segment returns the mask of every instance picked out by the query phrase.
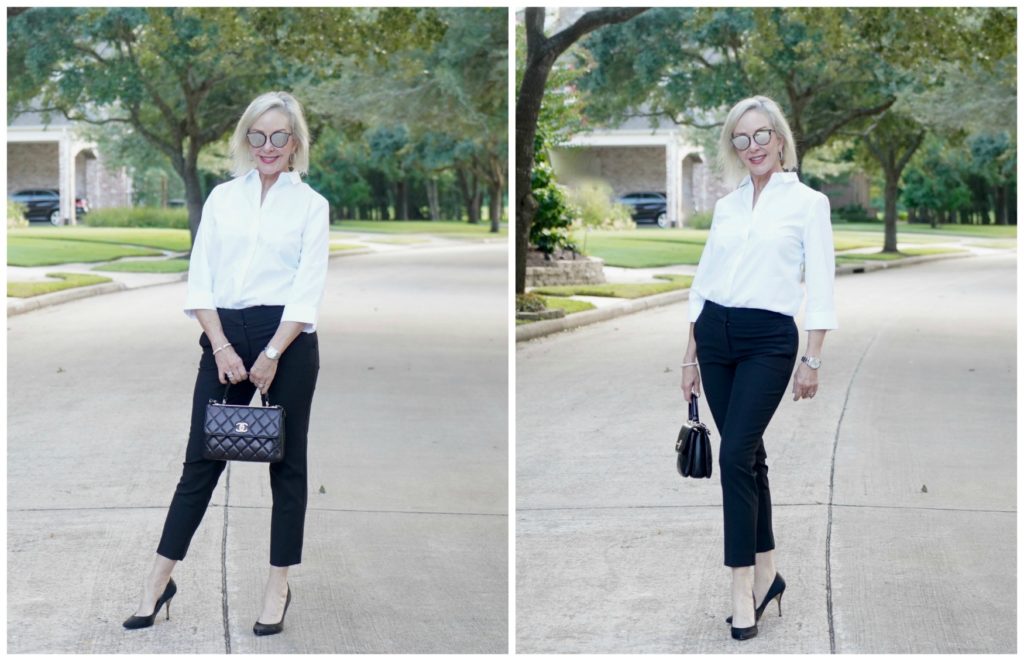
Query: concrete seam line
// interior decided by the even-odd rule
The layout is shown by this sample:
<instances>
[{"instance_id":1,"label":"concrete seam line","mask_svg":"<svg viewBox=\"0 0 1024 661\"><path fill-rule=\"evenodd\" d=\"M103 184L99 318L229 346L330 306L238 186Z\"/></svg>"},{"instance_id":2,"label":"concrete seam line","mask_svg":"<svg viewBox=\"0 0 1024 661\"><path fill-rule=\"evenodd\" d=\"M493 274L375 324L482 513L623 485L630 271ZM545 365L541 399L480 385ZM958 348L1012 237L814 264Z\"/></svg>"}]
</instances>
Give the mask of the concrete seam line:
<instances>
[{"instance_id":1,"label":"concrete seam line","mask_svg":"<svg viewBox=\"0 0 1024 661\"><path fill-rule=\"evenodd\" d=\"M230 484L230 479L231 461L227 462L224 503L224 511L222 535L221 563L222 567L222 616L225 646L225 650L227 654L232 654L231 649L227 587L226 549L227 544Z\"/></svg>"},{"instance_id":2,"label":"concrete seam line","mask_svg":"<svg viewBox=\"0 0 1024 661\"><path fill-rule=\"evenodd\" d=\"M694 505L636 505L602 506L554 507L525 507L517 508L516 513L533 512L558 512L562 511L571 512L592 510L596 511L613 510L650 509L698 509L721 510L721 504L698 504ZM881 509L905 511L972 513L1001 514L1016 515L1018 510L934 507L869 505L843 504L834 503L833 508L850 508ZM827 503L818 502L806 503L780 503L772 502L772 508L819 507L827 507ZM83 508L87 509L121 509L119 508ZM34 511L32 510L8 510L12 511Z\"/></svg>"},{"instance_id":3,"label":"concrete seam line","mask_svg":"<svg viewBox=\"0 0 1024 661\"><path fill-rule=\"evenodd\" d=\"M829 485L829 495L827 513L827 524L825 558L826 572L826 594L827 616L830 644L830 654L836 654L834 620L834 611L832 593L831 545L833 522L834 484L837 450L841 429L854 383L864 360L878 335L880 330L870 340L864 350L850 378L842 409L837 423L832 451Z\"/></svg>"}]
</instances>

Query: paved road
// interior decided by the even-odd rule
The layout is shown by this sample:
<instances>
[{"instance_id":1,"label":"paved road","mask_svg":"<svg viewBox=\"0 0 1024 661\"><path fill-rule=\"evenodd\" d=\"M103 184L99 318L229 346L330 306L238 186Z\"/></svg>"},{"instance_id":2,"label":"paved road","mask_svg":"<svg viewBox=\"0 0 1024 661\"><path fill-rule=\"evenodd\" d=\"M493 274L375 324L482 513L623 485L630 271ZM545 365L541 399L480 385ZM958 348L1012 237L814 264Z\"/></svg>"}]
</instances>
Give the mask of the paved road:
<instances>
[{"instance_id":1,"label":"paved road","mask_svg":"<svg viewBox=\"0 0 1024 661\"><path fill-rule=\"evenodd\" d=\"M1016 255L994 256L950 260L836 279L841 329L827 337L820 394L811 402L784 400L766 436L774 500L778 567L788 582L782 619L769 607L756 640L733 642L723 618L730 613L728 570L722 566L721 492L717 473L710 481L684 480L675 474L673 442L684 412L679 388L679 364L685 341L685 304L672 305L517 346L517 652L585 652L936 653L1016 651Z\"/></svg>"},{"instance_id":2,"label":"paved road","mask_svg":"<svg viewBox=\"0 0 1024 661\"><path fill-rule=\"evenodd\" d=\"M303 564L291 571L293 598L283 635L257 639L250 631L259 609L268 560L271 495L265 466L236 464L223 476L187 558L174 572L179 591L172 604L172 618L144 631L125 632L120 623L135 607L183 461L199 328L179 311L186 289L178 284L91 298L8 319L8 652L330 653L335 652L505 652L508 644L507 246L474 244L461 247L423 248L332 260L320 325L321 368L310 428L310 493Z\"/></svg>"}]
</instances>

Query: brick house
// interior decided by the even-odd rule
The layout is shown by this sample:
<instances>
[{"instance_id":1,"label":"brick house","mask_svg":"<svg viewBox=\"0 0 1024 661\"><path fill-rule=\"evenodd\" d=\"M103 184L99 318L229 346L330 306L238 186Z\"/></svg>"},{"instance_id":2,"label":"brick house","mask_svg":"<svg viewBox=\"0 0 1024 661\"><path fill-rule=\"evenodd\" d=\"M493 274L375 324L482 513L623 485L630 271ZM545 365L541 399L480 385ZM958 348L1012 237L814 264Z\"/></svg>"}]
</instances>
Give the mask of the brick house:
<instances>
[{"instance_id":1,"label":"brick house","mask_svg":"<svg viewBox=\"0 0 1024 661\"><path fill-rule=\"evenodd\" d=\"M131 179L125 168L106 168L95 144L81 138L75 129L75 123L57 115L52 115L48 124L44 123L42 115L29 112L17 116L9 122L7 129L7 195L22 189L46 188L59 190L61 198L61 214L66 224L76 224L74 197L85 197L90 208L125 207L132 205Z\"/></svg>"},{"instance_id":2,"label":"brick house","mask_svg":"<svg viewBox=\"0 0 1024 661\"><path fill-rule=\"evenodd\" d=\"M653 128L649 118L636 116L612 128L596 128L576 135L551 150L552 165L560 181L571 186L575 179L600 179L608 183L616 196L632 192L656 192L665 194L667 199L667 219L671 226L684 226L686 219L696 212L711 211L716 200L727 192L709 164L702 148L687 140L681 127L665 118L659 118Z\"/></svg>"}]
</instances>

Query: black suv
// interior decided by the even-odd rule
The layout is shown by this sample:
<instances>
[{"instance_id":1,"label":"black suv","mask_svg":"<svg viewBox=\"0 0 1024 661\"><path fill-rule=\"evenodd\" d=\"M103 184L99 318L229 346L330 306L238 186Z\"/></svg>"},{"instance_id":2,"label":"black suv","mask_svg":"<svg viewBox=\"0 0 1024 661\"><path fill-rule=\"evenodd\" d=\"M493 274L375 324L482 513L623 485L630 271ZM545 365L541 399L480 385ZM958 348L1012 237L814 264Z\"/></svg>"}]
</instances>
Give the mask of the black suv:
<instances>
[{"instance_id":1,"label":"black suv","mask_svg":"<svg viewBox=\"0 0 1024 661\"><path fill-rule=\"evenodd\" d=\"M63 225L63 220L60 215L60 206L59 191L55 189L24 189L16 192L9 196L11 200L25 205L27 209L26 216L30 222L49 222L54 225ZM82 217L88 213L88 207L86 199L81 197L75 197L76 217Z\"/></svg>"},{"instance_id":2,"label":"black suv","mask_svg":"<svg viewBox=\"0 0 1024 661\"><path fill-rule=\"evenodd\" d=\"M667 199L665 193L653 192L631 192L619 197L616 201L630 207L633 220L638 223L647 222L653 222L662 228L668 228L667 207Z\"/></svg>"}]
</instances>

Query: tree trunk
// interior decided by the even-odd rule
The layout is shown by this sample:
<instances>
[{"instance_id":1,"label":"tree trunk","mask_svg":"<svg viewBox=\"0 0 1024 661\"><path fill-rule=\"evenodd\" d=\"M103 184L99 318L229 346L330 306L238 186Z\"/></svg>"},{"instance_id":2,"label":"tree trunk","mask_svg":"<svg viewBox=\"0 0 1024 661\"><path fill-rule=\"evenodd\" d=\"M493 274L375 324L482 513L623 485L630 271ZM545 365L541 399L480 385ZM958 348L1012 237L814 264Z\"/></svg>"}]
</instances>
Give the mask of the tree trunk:
<instances>
[{"instance_id":1,"label":"tree trunk","mask_svg":"<svg viewBox=\"0 0 1024 661\"><path fill-rule=\"evenodd\" d=\"M1013 225L1017 225L1016 206L1016 191L1015 182L1006 184L1006 193L1005 197L1006 205L1006 215L1007 223Z\"/></svg>"},{"instance_id":2,"label":"tree trunk","mask_svg":"<svg viewBox=\"0 0 1024 661\"><path fill-rule=\"evenodd\" d=\"M898 174L886 173L885 192L885 201L884 222L885 224L883 252L897 252L897 240L896 223L897 219L896 204L899 190L898 185Z\"/></svg>"},{"instance_id":3,"label":"tree trunk","mask_svg":"<svg viewBox=\"0 0 1024 661\"><path fill-rule=\"evenodd\" d=\"M501 186L492 184L489 195L490 233L498 233L500 230L500 223L503 206L502 194L503 190Z\"/></svg>"},{"instance_id":4,"label":"tree trunk","mask_svg":"<svg viewBox=\"0 0 1024 661\"><path fill-rule=\"evenodd\" d=\"M406 179L400 179L396 184L396 219L401 220L409 220L408 203L408 187Z\"/></svg>"},{"instance_id":5,"label":"tree trunk","mask_svg":"<svg viewBox=\"0 0 1024 661\"><path fill-rule=\"evenodd\" d=\"M995 201L994 199L995 220L995 224L999 225L1003 225L1007 224L1006 219L1006 202L1005 187L1001 185L997 185L992 188L994 188Z\"/></svg>"},{"instance_id":6,"label":"tree trunk","mask_svg":"<svg viewBox=\"0 0 1024 661\"><path fill-rule=\"evenodd\" d=\"M430 177L426 182L426 189L428 200L429 212L431 221L436 221L440 220L440 207L438 197L438 190L437 179L434 177Z\"/></svg>"},{"instance_id":7,"label":"tree trunk","mask_svg":"<svg viewBox=\"0 0 1024 661\"><path fill-rule=\"evenodd\" d=\"M181 173L185 188L186 205L188 210L189 226L193 246L194 245L202 215L203 200L201 186L198 173L197 158L187 157L183 163L184 167Z\"/></svg>"},{"instance_id":8,"label":"tree trunk","mask_svg":"<svg viewBox=\"0 0 1024 661\"><path fill-rule=\"evenodd\" d=\"M917 209L914 207L910 207L908 210L908 223L911 224L917 222Z\"/></svg>"},{"instance_id":9,"label":"tree trunk","mask_svg":"<svg viewBox=\"0 0 1024 661\"><path fill-rule=\"evenodd\" d=\"M480 220L480 212L482 195L480 189L478 179L468 166L462 166L456 168L457 177L464 204L467 210L468 222L472 224L478 224Z\"/></svg>"}]
</instances>

